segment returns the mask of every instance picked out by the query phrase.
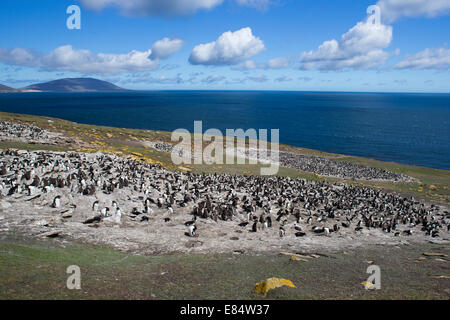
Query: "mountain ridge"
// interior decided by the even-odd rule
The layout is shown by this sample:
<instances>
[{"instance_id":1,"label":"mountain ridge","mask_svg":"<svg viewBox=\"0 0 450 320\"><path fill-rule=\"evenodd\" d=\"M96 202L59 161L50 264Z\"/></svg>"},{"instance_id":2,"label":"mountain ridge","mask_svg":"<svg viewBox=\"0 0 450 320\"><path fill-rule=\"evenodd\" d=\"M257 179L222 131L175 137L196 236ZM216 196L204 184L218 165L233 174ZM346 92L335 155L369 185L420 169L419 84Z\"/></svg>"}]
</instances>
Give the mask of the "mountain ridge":
<instances>
[{"instance_id":1,"label":"mountain ridge","mask_svg":"<svg viewBox=\"0 0 450 320\"><path fill-rule=\"evenodd\" d=\"M128 91L128 90L115 85L109 82L93 78L63 78L46 82L34 84L23 88L19 89L19 91L24 92L107 92L124 91Z\"/></svg>"},{"instance_id":2,"label":"mountain ridge","mask_svg":"<svg viewBox=\"0 0 450 320\"><path fill-rule=\"evenodd\" d=\"M13 88L11 88L11 87L0 84L0 93L18 92L20 91L20 90Z\"/></svg>"}]
</instances>

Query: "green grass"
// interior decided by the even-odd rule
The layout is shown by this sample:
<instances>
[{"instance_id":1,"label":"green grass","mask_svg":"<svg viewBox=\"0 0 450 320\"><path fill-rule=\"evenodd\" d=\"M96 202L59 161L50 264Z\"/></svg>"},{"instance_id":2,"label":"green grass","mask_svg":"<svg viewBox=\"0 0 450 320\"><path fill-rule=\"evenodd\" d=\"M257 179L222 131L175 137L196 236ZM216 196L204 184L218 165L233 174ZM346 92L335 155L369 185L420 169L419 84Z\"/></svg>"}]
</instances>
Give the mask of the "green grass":
<instances>
[{"instance_id":1,"label":"green grass","mask_svg":"<svg viewBox=\"0 0 450 320\"><path fill-rule=\"evenodd\" d=\"M323 257L306 262L290 261L289 257L280 255L176 254L156 256L139 256L118 252L105 247L76 244L63 244L54 240L35 241L8 238L0 240L0 299L235 299L239 300L262 299L262 295L253 292L254 284L270 277L279 277L291 280L298 288L280 288L269 292L266 299L448 299L450 295L450 279L432 279L430 275L448 275L447 263L428 259L417 264L413 261L425 251L442 251L447 249L431 244L420 247L390 248L375 247L350 251L345 254L341 252L328 253L329 257ZM366 291L360 283L368 278L366 260L373 260L382 269L382 290ZM70 265L78 265L81 270L81 290L70 290L66 288L67 275L66 268Z\"/></svg>"},{"instance_id":2,"label":"green grass","mask_svg":"<svg viewBox=\"0 0 450 320\"><path fill-rule=\"evenodd\" d=\"M34 151L38 150L57 151L67 151L67 148L62 147L58 146L43 144L31 144L23 142L13 141L0 141L0 149L16 149Z\"/></svg>"}]
</instances>

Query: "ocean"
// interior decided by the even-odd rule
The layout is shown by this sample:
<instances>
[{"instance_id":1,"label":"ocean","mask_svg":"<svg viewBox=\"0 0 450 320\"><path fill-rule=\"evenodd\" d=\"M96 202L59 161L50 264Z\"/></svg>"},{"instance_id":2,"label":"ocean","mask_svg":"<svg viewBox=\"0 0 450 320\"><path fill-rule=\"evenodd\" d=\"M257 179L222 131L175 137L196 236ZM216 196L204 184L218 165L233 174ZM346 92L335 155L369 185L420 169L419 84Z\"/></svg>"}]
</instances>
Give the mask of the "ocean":
<instances>
[{"instance_id":1,"label":"ocean","mask_svg":"<svg viewBox=\"0 0 450 320\"><path fill-rule=\"evenodd\" d=\"M225 129L280 129L280 143L330 152L371 158L386 161L445 169L450 169L450 94L362 93L292 92L257 91L131 91L116 93L18 93L0 94L0 111L55 117L80 123L118 127L172 131L179 128L185 128L192 132L194 120L203 120L203 129L216 128L225 133Z\"/></svg>"}]
</instances>

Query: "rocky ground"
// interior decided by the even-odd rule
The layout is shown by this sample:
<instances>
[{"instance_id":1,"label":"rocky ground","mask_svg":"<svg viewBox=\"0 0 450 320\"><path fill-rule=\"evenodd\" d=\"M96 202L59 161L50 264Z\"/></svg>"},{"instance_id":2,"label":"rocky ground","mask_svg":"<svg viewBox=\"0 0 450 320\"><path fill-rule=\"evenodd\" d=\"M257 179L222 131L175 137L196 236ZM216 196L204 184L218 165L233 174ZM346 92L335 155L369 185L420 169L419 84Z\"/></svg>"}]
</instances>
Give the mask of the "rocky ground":
<instances>
[{"instance_id":1,"label":"rocky ground","mask_svg":"<svg viewBox=\"0 0 450 320\"><path fill-rule=\"evenodd\" d=\"M305 180L275 177L267 178L248 176L214 175L200 175L168 171L158 166L110 155L57 152L31 152L10 150L1 152L0 171L0 231L11 231L37 236L64 236L91 243L106 244L121 250L147 254L174 252L260 252L295 251L311 248L349 248L372 244L395 244L411 241L425 241L446 242L450 240L449 233L450 216L447 207L431 205L368 188L341 184L310 182ZM196 225L196 233L189 235L189 223Z\"/></svg>"},{"instance_id":2,"label":"rocky ground","mask_svg":"<svg viewBox=\"0 0 450 320\"><path fill-rule=\"evenodd\" d=\"M272 163L276 163L284 167L303 170L303 171L317 174L323 176L338 178L371 181L384 181L399 182L397 181L408 182L415 181L415 179L406 175L392 172L384 169L370 167L343 161L317 156L299 154L294 152L280 151L270 151L263 152L260 150L252 148L235 148L236 154L240 158L255 160L265 164ZM172 145L162 142L144 142L145 145L159 151L171 153L175 149L180 156L183 154L183 150Z\"/></svg>"},{"instance_id":3,"label":"rocky ground","mask_svg":"<svg viewBox=\"0 0 450 320\"><path fill-rule=\"evenodd\" d=\"M66 137L63 134L46 130L33 125L19 123L15 123L6 121L0 121L0 141L14 141L25 142L31 144L45 144L59 146L69 145L75 142L74 140Z\"/></svg>"}]
</instances>

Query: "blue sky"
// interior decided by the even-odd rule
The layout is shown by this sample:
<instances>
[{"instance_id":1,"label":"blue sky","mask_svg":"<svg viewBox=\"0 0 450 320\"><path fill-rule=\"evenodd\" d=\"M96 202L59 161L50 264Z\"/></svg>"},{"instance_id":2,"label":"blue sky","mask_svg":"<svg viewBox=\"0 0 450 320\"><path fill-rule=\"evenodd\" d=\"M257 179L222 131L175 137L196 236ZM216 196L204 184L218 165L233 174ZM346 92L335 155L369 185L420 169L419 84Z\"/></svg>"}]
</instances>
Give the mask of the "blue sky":
<instances>
[{"instance_id":1,"label":"blue sky","mask_svg":"<svg viewBox=\"0 0 450 320\"><path fill-rule=\"evenodd\" d=\"M126 88L156 90L162 89L261 90L411 92L450 92L450 51L449 46L450 0L376 0L372 1L328 0L303 1L285 0L101 0L1 0L0 5L0 83L18 88L34 83L67 77L93 77L110 81ZM81 9L81 30L69 30L65 23L70 15L65 12L69 5L78 5ZM367 10L370 5L377 5L380 10L380 22L370 20Z\"/></svg>"}]
</instances>

